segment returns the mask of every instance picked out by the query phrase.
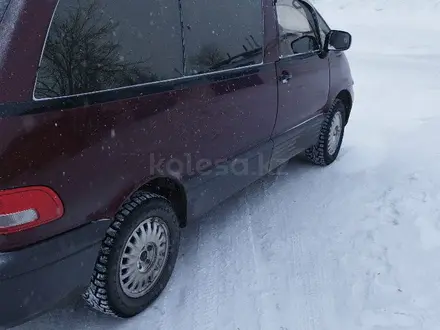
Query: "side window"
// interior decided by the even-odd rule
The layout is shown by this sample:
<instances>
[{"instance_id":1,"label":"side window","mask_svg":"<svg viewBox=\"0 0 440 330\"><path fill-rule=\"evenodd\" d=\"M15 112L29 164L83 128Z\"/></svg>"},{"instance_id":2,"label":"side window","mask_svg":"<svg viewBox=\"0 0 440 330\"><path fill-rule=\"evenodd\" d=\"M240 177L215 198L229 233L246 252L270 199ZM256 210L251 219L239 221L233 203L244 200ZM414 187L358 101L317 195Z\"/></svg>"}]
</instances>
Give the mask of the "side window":
<instances>
[{"instance_id":1,"label":"side window","mask_svg":"<svg viewBox=\"0 0 440 330\"><path fill-rule=\"evenodd\" d=\"M35 98L47 98L72 95L105 90L129 86L179 77L183 75L183 54L179 8L177 0L60 0L49 32L37 77L35 93Z\"/></svg>"},{"instance_id":2,"label":"side window","mask_svg":"<svg viewBox=\"0 0 440 330\"><path fill-rule=\"evenodd\" d=\"M262 6L260 0L223 0L219 1L205 0L182 1L182 12L184 24L185 56L185 74L190 75L257 64L263 62L263 27Z\"/></svg>"},{"instance_id":3,"label":"side window","mask_svg":"<svg viewBox=\"0 0 440 330\"><path fill-rule=\"evenodd\" d=\"M324 20L322 16L318 13L317 12L317 17L320 30L320 32L321 44L324 45L326 36L331 30L327 23Z\"/></svg>"},{"instance_id":4,"label":"side window","mask_svg":"<svg viewBox=\"0 0 440 330\"><path fill-rule=\"evenodd\" d=\"M4 15L9 4L10 0L0 0L0 22L3 18L3 14Z\"/></svg>"},{"instance_id":5,"label":"side window","mask_svg":"<svg viewBox=\"0 0 440 330\"><path fill-rule=\"evenodd\" d=\"M313 25L313 18L311 12L301 2L294 0L278 0L276 6L278 20L280 53L282 57L298 54L312 52L319 49L319 44Z\"/></svg>"}]
</instances>

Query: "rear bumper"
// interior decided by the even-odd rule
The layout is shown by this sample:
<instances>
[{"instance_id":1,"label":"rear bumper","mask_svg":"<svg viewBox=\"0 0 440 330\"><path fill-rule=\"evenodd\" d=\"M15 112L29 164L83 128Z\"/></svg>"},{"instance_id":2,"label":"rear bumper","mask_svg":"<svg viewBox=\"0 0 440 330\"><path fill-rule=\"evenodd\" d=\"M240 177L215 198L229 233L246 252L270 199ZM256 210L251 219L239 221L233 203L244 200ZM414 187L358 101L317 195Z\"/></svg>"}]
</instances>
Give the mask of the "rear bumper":
<instances>
[{"instance_id":1,"label":"rear bumper","mask_svg":"<svg viewBox=\"0 0 440 330\"><path fill-rule=\"evenodd\" d=\"M18 251L0 253L0 326L13 326L25 322L54 307L61 301L78 292L88 285L102 240L109 225L109 221L99 221L61 235Z\"/></svg>"}]
</instances>

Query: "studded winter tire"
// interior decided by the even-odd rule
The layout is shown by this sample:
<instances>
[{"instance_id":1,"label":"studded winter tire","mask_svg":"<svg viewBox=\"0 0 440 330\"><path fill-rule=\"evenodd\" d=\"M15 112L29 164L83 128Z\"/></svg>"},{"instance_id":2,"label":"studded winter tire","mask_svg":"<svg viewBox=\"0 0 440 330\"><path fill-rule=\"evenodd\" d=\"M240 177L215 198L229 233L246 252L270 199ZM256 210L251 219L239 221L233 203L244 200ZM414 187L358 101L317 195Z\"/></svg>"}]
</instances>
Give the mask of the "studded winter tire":
<instances>
[{"instance_id":1,"label":"studded winter tire","mask_svg":"<svg viewBox=\"0 0 440 330\"><path fill-rule=\"evenodd\" d=\"M326 117L322 125L318 141L315 145L305 150L305 155L308 160L315 164L323 166L329 165L335 161L339 153L344 136L345 122L345 105L340 99L336 99Z\"/></svg>"},{"instance_id":2,"label":"studded winter tire","mask_svg":"<svg viewBox=\"0 0 440 330\"><path fill-rule=\"evenodd\" d=\"M173 271L177 258L180 240L179 226L177 217L169 202L164 198L158 195L145 192L138 192L130 201L125 204L116 216L114 221L106 233L90 284L84 295L85 300L95 309L104 313L126 318L136 315L146 309L161 293L167 284Z\"/></svg>"}]
</instances>

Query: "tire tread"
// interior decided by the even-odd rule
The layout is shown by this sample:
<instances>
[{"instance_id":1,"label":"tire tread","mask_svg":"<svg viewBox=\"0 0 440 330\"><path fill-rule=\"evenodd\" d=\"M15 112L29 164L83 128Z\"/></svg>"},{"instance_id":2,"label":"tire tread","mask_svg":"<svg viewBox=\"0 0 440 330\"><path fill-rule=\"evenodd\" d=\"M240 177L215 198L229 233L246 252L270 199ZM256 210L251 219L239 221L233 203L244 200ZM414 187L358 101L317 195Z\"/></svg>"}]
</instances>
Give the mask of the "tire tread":
<instances>
[{"instance_id":1,"label":"tire tread","mask_svg":"<svg viewBox=\"0 0 440 330\"><path fill-rule=\"evenodd\" d=\"M101 249L93 273L90 284L83 296L85 300L91 307L100 312L105 314L119 317L123 317L123 315L119 315L117 311L112 309L110 305L106 287L108 263L109 262L108 257L119 235L119 232L126 218L140 205L150 200L157 199L167 200L162 196L147 192L141 191L134 194L134 196L126 203L122 207L115 217L116 220L110 225L103 240Z\"/></svg>"},{"instance_id":2,"label":"tire tread","mask_svg":"<svg viewBox=\"0 0 440 330\"><path fill-rule=\"evenodd\" d=\"M339 99L337 98L332 105L322 125L318 140L316 144L309 148L304 151L306 159L315 164L321 166L326 166L332 163L334 159L329 160L327 156L326 145L326 140L328 137L333 117L336 112L340 110L340 106L345 107L344 103ZM344 131L342 131L341 140L343 139L343 135ZM342 113L343 119L345 118L344 113ZM337 156L338 151L335 157Z\"/></svg>"}]
</instances>

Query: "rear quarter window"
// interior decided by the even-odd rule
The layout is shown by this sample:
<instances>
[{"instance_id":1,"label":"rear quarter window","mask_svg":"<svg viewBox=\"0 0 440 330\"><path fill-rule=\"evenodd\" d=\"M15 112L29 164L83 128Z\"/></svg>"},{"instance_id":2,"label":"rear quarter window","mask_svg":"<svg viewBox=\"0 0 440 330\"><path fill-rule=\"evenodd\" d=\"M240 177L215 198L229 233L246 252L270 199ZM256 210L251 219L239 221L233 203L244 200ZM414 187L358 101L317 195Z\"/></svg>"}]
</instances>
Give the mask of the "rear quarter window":
<instances>
[{"instance_id":1,"label":"rear quarter window","mask_svg":"<svg viewBox=\"0 0 440 330\"><path fill-rule=\"evenodd\" d=\"M10 0L0 0L0 22L3 18L4 14L6 11L6 9L10 2Z\"/></svg>"},{"instance_id":2,"label":"rear quarter window","mask_svg":"<svg viewBox=\"0 0 440 330\"><path fill-rule=\"evenodd\" d=\"M68 96L114 89L181 77L183 70L183 58L181 28L178 1L172 0L60 0L48 35L38 73L34 96L38 99Z\"/></svg>"}]
</instances>

